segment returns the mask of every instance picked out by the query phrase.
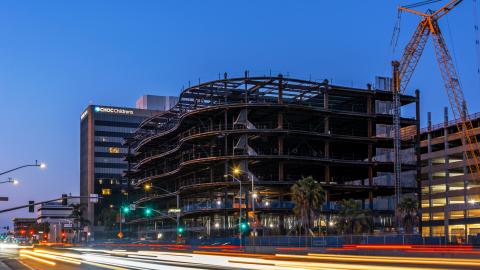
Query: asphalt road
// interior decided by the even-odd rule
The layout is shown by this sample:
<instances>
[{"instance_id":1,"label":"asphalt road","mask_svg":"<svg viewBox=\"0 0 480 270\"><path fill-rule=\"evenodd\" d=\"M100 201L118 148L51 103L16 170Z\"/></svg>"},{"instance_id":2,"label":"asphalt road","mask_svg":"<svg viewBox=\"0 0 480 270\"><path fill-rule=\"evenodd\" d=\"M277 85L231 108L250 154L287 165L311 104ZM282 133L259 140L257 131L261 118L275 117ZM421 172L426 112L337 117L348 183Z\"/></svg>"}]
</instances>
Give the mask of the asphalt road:
<instances>
[{"instance_id":1,"label":"asphalt road","mask_svg":"<svg viewBox=\"0 0 480 270\"><path fill-rule=\"evenodd\" d=\"M67 248L58 249L46 248L37 248L33 249L24 249L7 254L0 251L5 263L12 269L40 270L101 269L170 269L174 270L197 269L243 269L254 270L259 269L272 270L321 269L384 270L404 269L408 270L427 269L480 269L480 259L440 258L396 257L320 254L296 255L263 255L247 254L240 252L195 252L191 253L181 252L142 250L129 251L123 250Z\"/></svg>"}]
</instances>

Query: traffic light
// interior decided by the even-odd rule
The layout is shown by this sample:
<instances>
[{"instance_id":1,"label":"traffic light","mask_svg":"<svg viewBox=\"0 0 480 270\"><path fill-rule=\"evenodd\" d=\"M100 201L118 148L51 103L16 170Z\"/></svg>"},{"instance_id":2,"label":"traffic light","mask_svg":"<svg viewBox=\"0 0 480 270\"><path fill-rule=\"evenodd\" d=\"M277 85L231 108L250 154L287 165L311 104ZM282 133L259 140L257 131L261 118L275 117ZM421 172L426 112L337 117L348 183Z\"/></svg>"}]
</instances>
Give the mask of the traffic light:
<instances>
[{"instance_id":1,"label":"traffic light","mask_svg":"<svg viewBox=\"0 0 480 270\"><path fill-rule=\"evenodd\" d=\"M245 232L249 230L249 226L247 222L244 221L240 223L240 230L241 232Z\"/></svg>"},{"instance_id":2,"label":"traffic light","mask_svg":"<svg viewBox=\"0 0 480 270\"><path fill-rule=\"evenodd\" d=\"M34 231L33 230L29 230L31 231L29 232L32 237L34 233Z\"/></svg>"},{"instance_id":3,"label":"traffic light","mask_svg":"<svg viewBox=\"0 0 480 270\"><path fill-rule=\"evenodd\" d=\"M146 216L150 216L152 214L153 210L150 208L145 208L144 212Z\"/></svg>"},{"instance_id":4,"label":"traffic light","mask_svg":"<svg viewBox=\"0 0 480 270\"><path fill-rule=\"evenodd\" d=\"M66 206L68 203L68 195L66 194L62 194L62 205Z\"/></svg>"},{"instance_id":5,"label":"traffic light","mask_svg":"<svg viewBox=\"0 0 480 270\"><path fill-rule=\"evenodd\" d=\"M64 232L63 233L62 231L61 236L63 240L66 236L66 233Z\"/></svg>"},{"instance_id":6,"label":"traffic light","mask_svg":"<svg viewBox=\"0 0 480 270\"><path fill-rule=\"evenodd\" d=\"M182 235L184 231L184 228L180 226L177 228L177 233L180 235Z\"/></svg>"},{"instance_id":7,"label":"traffic light","mask_svg":"<svg viewBox=\"0 0 480 270\"><path fill-rule=\"evenodd\" d=\"M128 214L130 211L130 210L129 206L123 206L121 209L121 210L124 214Z\"/></svg>"},{"instance_id":8,"label":"traffic light","mask_svg":"<svg viewBox=\"0 0 480 270\"><path fill-rule=\"evenodd\" d=\"M30 213L34 213L35 212L34 201L29 201L29 211Z\"/></svg>"}]
</instances>

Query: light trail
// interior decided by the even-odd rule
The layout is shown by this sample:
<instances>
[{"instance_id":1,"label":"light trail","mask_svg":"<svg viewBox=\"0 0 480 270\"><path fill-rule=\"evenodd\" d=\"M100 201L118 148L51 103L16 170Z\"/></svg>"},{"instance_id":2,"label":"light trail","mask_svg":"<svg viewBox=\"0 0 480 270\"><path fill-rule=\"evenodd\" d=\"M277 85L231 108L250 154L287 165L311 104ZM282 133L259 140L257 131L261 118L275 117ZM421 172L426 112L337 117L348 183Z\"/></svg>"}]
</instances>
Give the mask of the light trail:
<instances>
[{"instance_id":1,"label":"light trail","mask_svg":"<svg viewBox=\"0 0 480 270\"><path fill-rule=\"evenodd\" d=\"M407 257L375 256L344 255L332 254L321 254L309 253L308 256L319 259L343 261L360 262L360 261L369 262L395 263L410 264L438 265L467 266L480 267L480 260L470 259L435 258L419 257ZM282 257L293 256L291 255L285 255L277 254L277 256ZM412 258L415 260L412 263Z\"/></svg>"},{"instance_id":2,"label":"light trail","mask_svg":"<svg viewBox=\"0 0 480 270\"><path fill-rule=\"evenodd\" d=\"M279 270L283 269L294 270L318 269L323 270L398 270L402 269L409 270L441 269L480 268L480 259L464 259L412 257L365 256L353 255L325 254L312 253L305 255L292 255L282 254L268 255L241 253L210 251L199 251L192 253L186 253L167 251L159 251L143 250L139 251L117 250L102 250L83 248L69 248L68 251L37 249L33 251L21 251L22 257L39 261L45 263L53 263L57 262L68 263L76 265L85 264L116 270L133 269L173 270L190 269L220 269Z\"/></svg>"},{"instance_id":3,"label":"light trail","mask_svg":"<svg viewBox=\"0 0 480 270\"><path fill-rule=\"evenodd\" d=\"M23 258L21 257L26 258L27 258L43 263L51 266L55 266L57 264L54 262L50 261L33 256L26 254L22 254L21 252L20 257Z\"/></svg>"}]
</instances>

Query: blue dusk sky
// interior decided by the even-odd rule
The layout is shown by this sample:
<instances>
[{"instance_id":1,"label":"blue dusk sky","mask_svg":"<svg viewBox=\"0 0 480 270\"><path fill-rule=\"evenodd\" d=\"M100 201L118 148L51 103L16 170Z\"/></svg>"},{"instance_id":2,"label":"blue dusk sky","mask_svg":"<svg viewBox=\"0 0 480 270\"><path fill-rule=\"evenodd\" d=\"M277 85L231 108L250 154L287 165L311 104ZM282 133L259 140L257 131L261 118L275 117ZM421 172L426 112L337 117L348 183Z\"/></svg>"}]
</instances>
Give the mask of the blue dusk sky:
<instances>
[{"instance_id":1,"label":"blue dusk sky","mask_svg":"<svg viewBox=\"0 0 480 270\"><path fill-rule=\"evenodd\" d=\"M182 87L194 82L214 79L224 71L237 76L247 69L254 75L283 73L291 76L321 80L327 78L335 84L363 87L377 75L390 75L390 61L399 56L419 20L415 15L403 14L398 46L394 54L390 42L397 15L397 6L409 1L359 0L221 1L120 1L25 1L5 0L0 2L0 171L37 160L45 161L49 165L45 171L29 168L4 176L0 180L6 180L8 176L17 178L22 182L18 186L0 185L0 196L10 196L10 202L0 202L0 208L58 197L63 193L79 194L79 134L80 115L88 104L134 106L135 100L143 94L178 95ZM477 56L475 46L473 0L466 0L440 23L455 60L471 113L479 110L478 93L480 77L477 71ZM425 125L427 112L431 110L435 123L442 119L443 108L448 102L430 41L409 86L408 93L413 94L416 88L421 89L422 125ZM26 217L33 216L24 209L7 214L0 214L0 226L8 224L12 217Z\"/></svg>"}]
</instances>

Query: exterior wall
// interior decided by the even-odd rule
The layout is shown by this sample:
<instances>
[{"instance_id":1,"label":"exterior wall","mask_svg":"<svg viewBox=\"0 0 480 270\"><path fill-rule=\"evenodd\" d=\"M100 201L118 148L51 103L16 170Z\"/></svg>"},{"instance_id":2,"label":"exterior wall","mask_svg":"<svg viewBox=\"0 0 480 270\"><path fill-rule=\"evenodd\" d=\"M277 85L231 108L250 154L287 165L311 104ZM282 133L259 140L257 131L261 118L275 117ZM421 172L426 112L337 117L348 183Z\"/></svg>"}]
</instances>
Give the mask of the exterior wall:
<instances>
[{"instance_id":1,"label":"exterior wall","mask_svg":"<svg viewBox=\"0 0 480 270\"><path fill-rule=\"evenodd\" d=\"M54 202L50 203L42 204L41 206L37 211L37 223L45 223L47 222L51 224L56 223L73 223L71 216L73 207L69 205L65 206L60 203Z\"/></svg>"},{"instance_id":2,"label":"exterior wall","mask_svg":"<svg viewBox=\"0 0 480 270\"><path fill-rule=\"evenodd\" d=\"M475 173L471 174L467 165L462 144L462 132L458 132L455 122L449 121L447 108L444 109L444 124L432 126L430 112L428 116L428 127L422 131L421 138L422 168L421 173L423 234L429 236L443 236L451 242L467 242L469 237L477 236L480 232L480 185L477 181L479 176ZM476 114L470 117L474 127L474 134L478 137L480 133L479 127L480 115Z\"/></svg>"},{"instance_id":3,"label":"exterior wall","mask_svg":"<svg viewBox=\"0 0 480 270\"><path fill-rule=\"evenodd\" d=\"M250 220L258 235L286 234L295 229L296 219L293 214L290 187L302 177L312 175L327 191L327 201L323 207L321 217L313 223L320 230L329 231L328 224L336 221L335 214L338 210L338 202L344 199L354 198L364 209L370 209L374 214L375 230L391 229L393 225L393 164L390 156L393 146L391 135L392 118L387 109L392 99L391 93L386 91L354 89L279 77L250 78L214 81L186 89L182 94L178 105L168 112L143 125L135 138L130 143L138 154L129 156L132 167L129 177L134 185L138 187L140 199L136 202L137 206L155 208L161 215L146 217L140 212L129 217L130 223L138 227L140 235L153 235L152 231L166 234L175 232L175 215L169 214L169 209L178 207L181 211L179 224L186 227L188 237L232 236L237 232L240 208L244 219ZM417 193L416 171L416 159L403 163L404 172L413 171L411 181L405 181L403 188L406 193ZM413 140L403 140L403 148L407 156L411 155ZM402 127L416 126L418 122L413 118L402 118ZM418 102L418 97L402 96L402 105ZM235 179L242 181L242 194L241 198L238 183ZM236 177L232 177L235 168L241 171Z\"/></svg>"}]
</instances>

